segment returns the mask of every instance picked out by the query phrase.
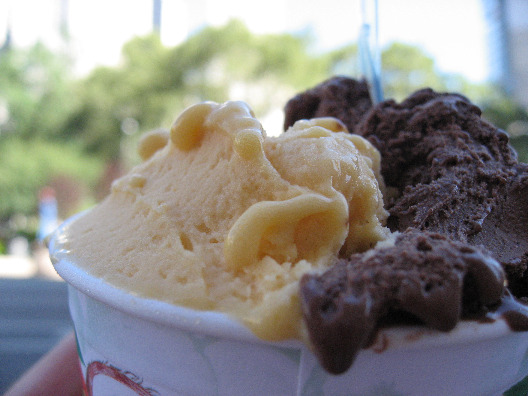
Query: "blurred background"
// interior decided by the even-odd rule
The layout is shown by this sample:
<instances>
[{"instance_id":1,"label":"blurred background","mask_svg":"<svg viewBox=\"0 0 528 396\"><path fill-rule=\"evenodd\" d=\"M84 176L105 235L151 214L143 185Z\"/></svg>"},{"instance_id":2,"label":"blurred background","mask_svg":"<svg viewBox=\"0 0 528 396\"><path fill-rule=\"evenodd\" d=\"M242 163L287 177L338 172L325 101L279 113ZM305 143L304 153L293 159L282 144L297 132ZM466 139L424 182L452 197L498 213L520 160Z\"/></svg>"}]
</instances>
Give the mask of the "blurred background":
<instances>
[{"instance_id":1,"label":"blurred background","mask_svg":"<svg viewBox=\"0 0 528 396\"><path fill-rule=\"evenodd\" d=\"M44 237L65 218L100 201L108 192L111 182L137 162L136 145L142 132L161 127L168 128L183 108L200 101L246 100L271 136L281 133L284 103L292 96L337 73L361 78L358 56L358 40L361 23L361 1L268 0L264 3L235 0L90 0L0 0L0 393L71 329L66 299L66 286L55 274L48 257ZM400 100L421 87L460 92L482 108L484 117L509 133L521 161L528 162L528 2L524 0L483 0L403 1L378 0L378 27L384 97Z\"/></svg>"}]
</instances>

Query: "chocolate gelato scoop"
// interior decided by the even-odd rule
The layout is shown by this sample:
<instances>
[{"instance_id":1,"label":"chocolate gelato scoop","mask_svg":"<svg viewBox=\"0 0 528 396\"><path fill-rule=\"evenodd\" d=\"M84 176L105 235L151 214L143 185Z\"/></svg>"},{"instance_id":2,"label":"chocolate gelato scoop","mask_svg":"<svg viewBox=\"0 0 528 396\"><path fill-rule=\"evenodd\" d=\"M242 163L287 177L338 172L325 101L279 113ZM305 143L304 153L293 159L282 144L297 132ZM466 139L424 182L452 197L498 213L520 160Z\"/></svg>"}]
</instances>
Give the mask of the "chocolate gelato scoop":
<instances>
[{"instance_id":1,"label":"chocolate gelato scoop","mask_svg":"<svg viewBox=\"0 0 528 396\"><path fill-rule=\"evenodd\" d=\"M525 278L528 258L528 165L519 163L506 133L482 119L480 109L463 96L457 94L437 93L428 88L415 93L400 104L390 101L381 103L370 111L356 131L371 141L380 151L382 158L382 174L387 185L396 188L397 194L386 203L390 214L388 226L393 230L404 230L410 227L441 233L454 239L476 245L484 245L507 270L513 293L519 297L528 295Z\"/></svg>"},{"instance_id":2,"label":"chocolate gelato scoop","mask_svg":"<svg viewBox=\"0 0 528 396\"><path fill-rule=\"evenodd\" d=\"M389 211L388 227L393 231L404 231L409 227L441 233L453 239L476 245L484 245L506 270L511 291L518 297L528 297L528 165L518 162L506 133L482 119L480 109L460 94L437 93L430 89L421 89L399 104L390 99L368 109L364 98L356 108L357 98L368 94L366 83L343 77L335 77L304 93L298 95L286 105L286 119L289 124L307 116L333 116L343 121L350 131L366 137L380 152L382 160L381 172L386 184L394 192L386 200L386 207ZM303 103L317 103L316 110L300 110Z\"/></svg>"},{"instance_id":3,"label":"chocolate gelato scoop","mask_svg":"<svg viewBox=\"0 0 528 396\"><path fill-rule=\"evenodd\" d=\"M389 212L388 227L397 234L391 244L385 242L364 253L342 258L331 268L321 275L305 275L301 282L301 299L304 318L313 347L323 366L332 373L340 373L348 369L360 348L367 346L380 325L390 318L418 321L431 328L446 331L452 329L461 318L504 318L515 331L528 331L528 309L511 296L528 300L528 164L519 163L506 133L482 119L479 108L462 95L436 92L430 89L419 90L400 104L390 99L372 107L366 83L337 76L293 98L286 106L285 129L299 119L314 117L337 117L352 131L365 137L381 152L381 172L390 193L386 198L386 208Z\"/></svg>"},{"instance_id":4,"label":"chocolate gelato scoop","mask_svg":"<svg viewBox=\"0 0 528 396\"><path fill-rule=\"evenodd\" d=\"M451 330L462 317L482 316L499 305L504 294L504 273L500 264L484 251L460 242L453 241L443 235L411 229L397 234L392 244L386 242L370 252L339 260L334 266L322 275L307 274L301 279L301 296L302 308L312 345L323 367L331 373L338 374L348 370L360 348L368 345L382 321L392 315L397 317L410 316L431 328L446 331Z\"/></svg>"},{"instance_id":5,"label":"chocolate gelato scoop","mask_svg":"<svg viewBox=\"0 0 528 396\"><path fill-rule=\"evenodd\" d=\"M337 76L326 81L314 88L299 94L289 100L286 106L285 113L284 130L293 125L298 119L308 119L320 117L332 116L342 121L347 127L350 132L354 132L354 128L362 119L365 113L372 107L372 103L367 82L364 80L359 81L345 77Z\"/></svg>"}]
</instances>

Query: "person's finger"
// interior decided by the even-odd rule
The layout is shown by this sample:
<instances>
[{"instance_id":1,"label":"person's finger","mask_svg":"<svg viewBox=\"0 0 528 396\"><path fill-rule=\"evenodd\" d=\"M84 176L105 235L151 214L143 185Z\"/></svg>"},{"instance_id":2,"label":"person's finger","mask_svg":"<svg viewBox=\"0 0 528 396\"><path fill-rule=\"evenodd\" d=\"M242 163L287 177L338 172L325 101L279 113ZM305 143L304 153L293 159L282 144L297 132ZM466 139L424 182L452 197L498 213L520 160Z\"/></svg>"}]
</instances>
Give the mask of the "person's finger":
<instances>
[{"instance_id":1,"label":"person's finger","mask_svg":"<svg viewBox=\"0 0 528 396\"><path fill-rule=\"evenodd\" d=\"M56 346L36 363L12 386L4 396L30 396L37 395L41 396L64 395L82 395L82 376L78 359L75 338L73 333L66 337Z\"/></svg>"}]
</instances>

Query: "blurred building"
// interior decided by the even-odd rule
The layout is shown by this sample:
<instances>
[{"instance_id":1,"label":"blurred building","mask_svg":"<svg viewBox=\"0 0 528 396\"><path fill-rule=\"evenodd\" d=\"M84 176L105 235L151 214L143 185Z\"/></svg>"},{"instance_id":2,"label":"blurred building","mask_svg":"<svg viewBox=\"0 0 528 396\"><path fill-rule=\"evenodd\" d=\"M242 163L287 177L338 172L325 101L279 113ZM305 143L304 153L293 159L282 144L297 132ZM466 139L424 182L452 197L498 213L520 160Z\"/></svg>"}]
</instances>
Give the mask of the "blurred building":
<instances>
[{"instance_id":1,"label":"blurred building","mask_svg":"<svg viewBox=\"0 0 528 396\"><path fill-rule=\"evenodd\" d=\"M490 74L491 79L498 84L519 103L528 108L528 0L482 0L483 2L488 31Z\"/></svg>"}]
</instances>

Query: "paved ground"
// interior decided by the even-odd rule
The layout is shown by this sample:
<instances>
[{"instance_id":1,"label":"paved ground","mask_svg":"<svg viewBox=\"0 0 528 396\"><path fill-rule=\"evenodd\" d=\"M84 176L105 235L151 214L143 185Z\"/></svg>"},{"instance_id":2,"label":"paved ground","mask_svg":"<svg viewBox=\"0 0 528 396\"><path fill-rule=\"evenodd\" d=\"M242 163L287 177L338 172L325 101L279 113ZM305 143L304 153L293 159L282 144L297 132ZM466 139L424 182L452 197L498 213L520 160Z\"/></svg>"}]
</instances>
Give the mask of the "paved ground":
<instances>
[{"instance_id":1,"label":"paved ground","mask_svg":"<svg viewBox=\"0 0 528 396\"><path fill-rule=\"evenodd\" d=\"M47 248L39 248L33 252L32 256L26 255L0 255L0 278L11 278L24 279L36 277L51 279L56 280L60 280L60 278L56 272L49 258L49 254Z\"/></svg>"},{"instance_id":2,"label":"paved ground","mask_svg":"<svg viewBox=\"0 0 528 396\"><path fill-rule=\"evenodd\" d=\"M13 382L39 358L55 345L58 341L72 329L67 300L67 288L65 282L34 278L32 279L0 279L0 394L4 393L8 386Z\"/></svg>"}]
</instances>

